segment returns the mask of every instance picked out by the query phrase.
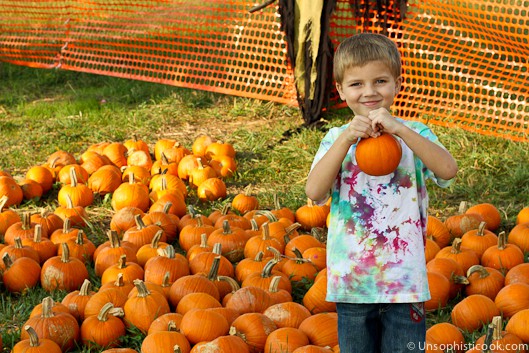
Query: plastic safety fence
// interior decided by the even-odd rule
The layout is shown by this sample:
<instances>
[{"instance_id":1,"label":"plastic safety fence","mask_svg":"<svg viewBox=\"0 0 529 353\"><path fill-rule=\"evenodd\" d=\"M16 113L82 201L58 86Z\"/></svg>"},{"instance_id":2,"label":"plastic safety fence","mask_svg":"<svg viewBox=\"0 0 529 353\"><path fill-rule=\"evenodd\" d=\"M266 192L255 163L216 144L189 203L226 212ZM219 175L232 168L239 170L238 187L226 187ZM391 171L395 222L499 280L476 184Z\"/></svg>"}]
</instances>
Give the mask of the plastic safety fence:
<instances>
[{"instance_id":1,"label":"plastic safety fence","mask_svg":"<svg viewBox=\"0 0 529 353\"><path fill-rule=\"evenodd\" d=\"M293 73L286 56L287 51L276 4L250 14L248 9L265 1L231 0L121 0L59 0L26 1L0 0L0 61L41 68L58 68L153 82L297 105ZM448 127L455 126L479 133L528 142L529 106L529 76L527 59L529 55L529 1L517 0L409 0L406 15L390 11L393 1L378 1L387 3L386 10L362 11L377 1L359 0L338 0L331 21L330 35L335 45L348 36L361 31L383 32L398 43L403 59L404 88L396 100L396 115ZM333 107L343 107L335 92L331 92Z\"/></svg>"},{"instance_id":2,"label":"plastic safety fence","mask_svg":"<svg viewBox=\"0 0 529 353\"><path fill-rule=\"evenodd\" d=\"M486 135L492 135L519 141L528 141L529 111L529 65L529 1L509 0L439 1L429 0L408 2L408 10L404 18L387 13L375 13L378 16L354 18L350 0L339 0L331 26L333 39L336 45L347 36L366 29L383 33L382 25L385 20L388 24L387 35L398 43L403 59L404 86L396 101L396 115L406 118L449 127L455 126Z\"/></svg>"},{"instance_id":3,"label":"plastic safety fence","mask_svg":"<svg viewBox=\"0 0 529 353\"><path fill-rule=\"evenodd\" d=\"M296 103L296 94L292 72L287 65L285 45L276 8L272 6L256 13L250 14L253 3L246 0L44 0L38 1L0 0L0 61L40 68L57 68L145 81L292 104Z\"/></svg>"}]
</instances>

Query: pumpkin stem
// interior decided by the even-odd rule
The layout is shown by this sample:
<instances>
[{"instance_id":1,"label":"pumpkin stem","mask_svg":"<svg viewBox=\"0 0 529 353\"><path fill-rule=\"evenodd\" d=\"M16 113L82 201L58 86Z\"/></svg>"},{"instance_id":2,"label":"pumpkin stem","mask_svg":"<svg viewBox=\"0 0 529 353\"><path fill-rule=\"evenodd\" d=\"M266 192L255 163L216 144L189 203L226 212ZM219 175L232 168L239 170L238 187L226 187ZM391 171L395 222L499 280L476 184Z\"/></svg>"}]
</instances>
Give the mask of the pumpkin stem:
<instances>
[{"instance_id":1,"label":"pumpkin stem","mask_svg":"<svg viewBox=\"0 0 529 353\"><path fill-rule=\"evenodd\" d=\"M213 247L212 252L218 255L221 255L222 248L222 244L220 243L215 243Z\"/></svg>"},{"instance_id":2,"label":"pumpkin stem","mask_svg":"<svg viewBox=\"0 0 529 353\"><path fill-rule=\"evenodd\" d=\"M176 255L176 254L175 250L173 246L169 244L169 245L164 248L161 248L157 249L157 251L158 255L163 256L164 256L170 259L174 259Z\"/></svg>"},{"instance_id":3,"label":"pumpkin stem","mask_svg":"<svg viewBox=\"0 0 529 353\"><path fill-rule=\"evenodd\" d=\"M260 210L255 213L259 215L263 215L271 222L277 222L278 220L276 216L270 211L266 210Z\"/></svg>"},{"instance_id":4,"label":"pumpkin stem","mask_svg":"<svg viewBox=\"0 0 529 353\"><path fill-rule=\"evenodd\" d=\"M166 202L163 208L162 212L166 214L169 214L169 212L171 208L173 205L173 203L169 201L167 202Z\"/></svg>"},{"instance_id":5,"label":"pumpkin stem","mask_svg":"<svg viewBox=\"0 0 529 353\"><path fill-rule=\"evenodd\" d=\"M269 260L264 267L261 273L261 278L268 278L272 276L272 271L277 262L275 258L273 258Z\"/></svg>"},{"instance_id":6,"label":"pumpkin stem","mask_svg":"<svg viewBox=\"0 0 529 353\"><path fill-rule=\"evenodd\" d=\"M122 254L119 259L118 262L118 268L121 269L125 269L127 267L126 263L127 259L126 258L126 254Z\"/></svg>"},{"instance_id":7,"label":"pumpkin stem","mask_svg":"<svg viewBox=\"0 0 529 353\"><path fill-rule=\"evenodd\" d=\"M109 302L103 306L97 316L97 319L102 322L106 322L111 311L114 307L113 303Z\"/></svg>"},{"instance_id":8,"label":"pumpkin stem","mask_svg":"<svg viewBox=\"0 0 529 353\"><path fill-rule=\"evenodd\" d=\"M492 325L494 325L493 337L493 341L499 340L503 338L503 335L502 330L503 326L502 317L500 316L494 316L492 320Z\"/></svg>"},{"instance_id":9,"label":"pumpkin stem","mask_svg":"<svg viewBox=\"0 0 529 353\"><path fill-rule=\"evenodd\" d=\"M461 253L461 242L462 244L461 238L455 238L452 245L451 252L453 254L457 254Z\"/></svg>"},{"instance_id":10,"label":"pumpkin stem","mask_svg":"<svg viewBox=\"0 0 529 353\"><path fill-rule=\"evenodd\" d=\"M135 279L133 282L133 283L137 289L138 290L137 297L143 298L146 297L152 293L148 290L148 289L143 281L139 279Z\"/></svg>"},{"instance_id":11,"label":"pumpkin stem","mask_svg":"<svg viewBox=\"0 0 529 353\"><path fill-rule=\"evenodd\" d=\"M71 222L70 218L65 218L63 224L62 232L65 234L67 234L71 232Z\"/></svg>"},{"instance_id":12,"label":"pumpkin stem","mask_svg":"<svg viewBox=\"0 0 529 353\"><path fill-rule=\"evenodd\" d=\"M491 323L488 326L487 331L485 336L484 347L486 347L483 351L483 353L492 353L490 347L492 347L493 338L495 326Z\"/></svg>"},{"instance_id":13,"label":"pumpkin stem","mask_svg":"<svg viewBox=\"0 0 529 353\"><path fill-rule=\"evenodd\" d=\"M117 231L113 230L109 230L108 235L110 246L112 248L118 248L121 246L121 242L118 234Z\"/></svg>"},{"instance_id":14,"label":"pumpkin stem","mask_svg":"<svg viewBox=\"0 0 529 353\"><path fill-rule=\"evenodd\" d=\"M476 272L479 274L479 278L482 279L487 277L491 274L486 270L486 268L481 265L473 265L467 270L467 274L466 276L467 278L471 276L472 274Z\"/></svg>"},{"instance_id":15,"label":"pumpkin stem","mask_svg":"<svg viewBox=\"0 0 529 353\"><path fill-rule=\"evenodd\" d=\"M225 204L221 210L221 215L226 215L230 212L231 208L231 206L228 202L227 204Z\"/></svg>"},{"instance_id":16,"label":"pumpkin stem","mask_svg":"<svg viewBox=\"0 0 529 353\"><path fill-rule=\"evenodd\" d=\"M164 288L170 287L173 284L170 281L170 271L166 271L162 280L162 282L161 286Z\"/></svg>"},{"instance_id":17,"label":"pumpkin stem","mask_svg":"<svg viewBox=\"0 0 529 353\"><path fill-rule=\"evenodd\" d=\"M456 284L463 284L468 285L469 283L467 277L459 275L457 275L454 273L452 273L450 278L451 282L455 283Z\"/></svg>"},{"instance_id":18,"label":"pumpkin stem","mask_svg":"<svg viewBox=\"0 0 529 353\"><path fill-rule=\"evenodd\" d=\"M3 209L9 198L8 199L7 195L2 195L4 196L0 197L0 214L3 210Z\"/></svg>"},{"instance_id":19,"label":"pumpkin stem","mask_svg":"<svg viewBox=\"0 0 529 353\"><path fill-rule=\"evenodd\" d=\"M30 347L36 347L40 346L39 338L38 335L35 330L31 326L27 325L25 327L24 325L24 330L28 333L29 339Z\"/></svg>"},{"instance_id":20,"label":"pumpkin stem","mask_svg":"<svg viewBox=\"0 0 529 353\"><path fill-rule=\"evenodd\" d=\"M259 230L259 226L257 222L253 217L250 221L251 226L251 230L253 231L257 231Z\"/></svg>"},{"instance_id":21,"label":"pumpkin stem","mask_svg":"<svg viewBox=\"0 0 529 353\"><path fill-rule=\"evenodd\" d=\"M262 231L262 240L266 240L265 241L270 239L270 235L269 222L264 222L261 227Z\"/></svg>"},{"instance_id":22,"label":"pumpkin stem","mask_svg":"<svg viewBox=\"0 0 529 353\"><path fill-rule=\"evenodd\" d=\"M483 221L481 222L480 223L478 227L477 235L480 236L484 236L487 223Z\"/></svg>"},{"instance_id":23,"label":"pumpkin stem","mask_svg":"<svg viewBox=\"0 0 529 353\"><path fill-rule=\"evenodd\" d=\"M237 336L244 340L246 343L246 336L243 332L239 332L235 326L231 326L229 330L229 334L232 336Z\"/></svg>"},{"instance_id":24,"label":"pumpkin stem","mask_svg":"<svg viewBox=\"0 0 529 353\"><path fill-rule=\"evenodd\" d=\"M269 292L274 293L278 292L279 288L279 284L282 277L280 276L273 276L269 286Z\"/></svg>"},{"instance_id":25,"label":"pumpkin stem","mask_svg":"<svg viewBox=\"0 0 529 353\"><path fill-rule=\"evenodd\" d=\"M313 227L311 230L311 235L322 243L326 243L327 239L327 234L325 228L321 227Z\"/></svg>"},{"instance_id":26,"label":"pumpkin stem","mask_svg":"<svg viewBox=\"0 0 529 353\"><path fill-rule=\"evenodd\" d=\"M277 249L273 247L269 246L267 248L268 251L272 252L274 256L274 260L278 263L281 261L282 253Z\"/></svg>"},{"instance_id":27,"label":"pumpkin stem","mask_svg":"<svg viewBox=\"0 0 529 353\"><path fill-rule=\"evenodd\" d=\"M22 239L19 237L15 237L14 240L14 248L17 249L22 249L24 245L22 243Z\"/></svg>"},{"instance_id":28,"label":"pumpkin stem","mask_svg":"<svg viewBox=\"0 0 529 353\"><path fill-rule=\"evenodd\" d=\"M228 276L219 276L216 278L220 281L224 281L226 282L230 285L231 289L231 293L235 293L236 291L240 289L240 287L238 283L232 278Z\"/></svg>"},{"instance_id":29,"label":"pumpkin stem","mask_svg":"<svg viewBox=\"0 0 529 353\"><path fill-rule=\"evenodd\" d=\"M116 280L114 283L114 286L119 287L123 287L125 284L123 277L124 279L124 275L121 271L120 273L118 273Z\"/></svg>"},{"instance_id":30,"label":"pumpkin stem","mask_svg":"<svg viewBox=\"0 0 529 353\"><path fill-rule=\"evenodd\" d=\"M70 255L69 251L70 251L68 246L67 243L61 243L62 253L61 258L61 262L66 263L70 262Z\"/></svg>"},{"instance_id":31,"label":"pumpkin stem","mask_svg":"<svg viewBox=\"0 0 529 353\"><path fill-rule=\"evenodd\" d=\"M13 260L7 252L5 253L4 254L2 258L3 263L4 261L5 268L6 270L10 268L13 264Z\"/></svg>"},{"instance_id":32,"label":"pumpkin stem","mask_svg":"<svg viewBox=\"0 0 529 353\"><path fill-rule=\"evenodd\" d=\"M182 353L181 349L179 345L175 345L173 348L173 353Z\"/></svg>"},{"instance_id":33,"label":"pumpkin stem","mask_svg":"<svg viewBox=\"0 0 529 353\"><path fill-rule=\"evenodd\" d=\"M144 229L146 226L142 219L142 215L138 214L137 213L134 217L137 229L140 230Z\"/></svg>"},{"instance_id":34,"label":"pumpkin stem","mask_svg":"<svg viewBox=\"0 0 529 353\"><path fill-rule=\"evenodd\" d=\"M210 281L214 281L217 279L218 275L218 271L220 266L220 262L221 256L217 256L213 258L212 264L210 270L207 277Z\"/></svg>"},{"instance_id":35,"label":"pumpkin stem","mask_svg":"<svg viewBox=\"0 0 529 353\"><path fill-rule=\"evenodd\" d=\"M254 259L254 262L260 262L262 261L264 256L264 252L263 251L259 251L256 255Z\"/></svg>"},{"instance_id":36,"label":"pumpkin stem","mask_svg":"<svg viewBox=\"0 0 529 353\"><path fill-rule=\"evenodd\" d=\"M91 284L90 280L86 279L85 279L79 291L79 296L90 296Z\"/></svg>"},{"instance_id":37,"label":"pumpkin stem","mask_svg":"<svg viewBox=\"0 0 529 353\"><path fill-rule=\"evenodd\" d=\"M174 320L170 320L168 323L167 327L167 331L172 332L178 332L178 328Z\"/></svg>"},{"instance_id":38,"label":"pumpkin stem","mask_svg":"<svg viewBox=\"0 0 529 353\"><path fill-rule=\"evenodd\" d=\"M52 310L54 305L54 301L52 297L50 296L46 297L42 300L42 314L41 314L43 318L49 318L54 316L54 314Z\"/></svg>"},{"instance_id":39,"label":"pumpkin stem","mask_svg":"<svg viewBox=\"0 0 529 353\"><path fill-rule=\"evenodd\" d=\"M504 250L506 248L507 244L507 238L506 233L507 232L503 231L499 233L498 238L498 247L500 250Z\"/></svg>"},{"instance_id":40,"label":"pumpkin stem","mask_svg":"<svg viewBox=\"0 0 529 353\"><path fill-rule=\"evenodd\" d=\"M162 235L163 235L163 229L162 231L161 229L157 231L153 238L151 242L151 246L153 249L157 249L159 247L159 243Z\"/></svg>"},{"instance_id":41,"label":"pumpkin stem","mask_svg":"<svg viewBox=\"0 0 529 353\"><path fill-rule=\"evenodd\" d=\"M40 243L42 240L42 227L40 224L36 224L35 227L34 236L33 241L36 243Z\"/></svg>"},{"instance_id":42,"label":"pumpkin stem","mask_svg":"<svg viewBox=\"0 0 529 353\"><path fill-rule=\"evenodd\" d=\"M77 233L75 242L77 245L81 245L85 244L84 233L82 229L80 229Z\"/></svg>"},{"instance_id":43,"label":"pumpkin stem","mask_svg":"<svg viewBox=\"0 0 529 353\"><path fill-rule=\"evenodd\" d=\"M228 220L224 220L223 223L223 234L226 235L231 234L232 232L231 228L230 227L229 221Z\"/></svg>"},{"instance_id":44,"label":"pumpkin stem","mask_svg":"<svg viewBox=\"0 0 529 353\"><path fill-rule=\"evenodd\" d=\"M31 228L31 217L29 212L25 212L23 213L22 214L22 225L21 229L24 230L30 230Z\"/></svg>"},{"instance_id":45,"label":"pumpkin stem","mask_svg":"<svg viewBox=\"0 0 529 353\"><path fill-rule=\"evenodd\" d=\"M70 168L69 172L70 176L71 183L71 187L76 187L78 185L78 181L76 173L75 168Z\"/></svg>"},{"instance_id":46,"label":"pumpkin stem","mask_svg":"<svg viewBox=\"0 0 529 353\"><path fill-rule=\"evenodd\" d=\"M188 212L191 217L191 218L195 218L197 213L196 212L193 206L192 205L188 205L187 210L188 208Z\"/></svg>"}]
</instances>

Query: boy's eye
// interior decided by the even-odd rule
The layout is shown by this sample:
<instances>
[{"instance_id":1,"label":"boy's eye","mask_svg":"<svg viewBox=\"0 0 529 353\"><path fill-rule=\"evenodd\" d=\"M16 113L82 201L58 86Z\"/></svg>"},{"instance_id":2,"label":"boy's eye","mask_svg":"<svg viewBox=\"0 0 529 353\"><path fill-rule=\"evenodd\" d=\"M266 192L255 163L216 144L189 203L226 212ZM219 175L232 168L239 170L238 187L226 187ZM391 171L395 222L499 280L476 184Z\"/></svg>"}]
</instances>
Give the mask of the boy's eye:
<instances>
[{"instance_id":1,"label":"boy's eye","mask_svg":"<svg viewBox=\"0 0 529 353\"><path fill-rule=\"evenodd\" d=\"M378 82L376 83L382 84L386 82L388 82L384 79L380 79L376 81Z\"/></svg>"}]
</instances>

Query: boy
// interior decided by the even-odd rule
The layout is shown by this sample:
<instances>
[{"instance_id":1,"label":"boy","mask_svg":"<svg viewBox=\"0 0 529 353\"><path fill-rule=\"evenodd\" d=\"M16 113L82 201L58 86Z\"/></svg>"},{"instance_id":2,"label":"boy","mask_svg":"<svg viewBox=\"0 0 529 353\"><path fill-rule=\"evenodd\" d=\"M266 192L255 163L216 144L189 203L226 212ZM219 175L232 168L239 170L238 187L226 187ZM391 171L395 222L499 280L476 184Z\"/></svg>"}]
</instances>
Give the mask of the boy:
<instances>
[{"instance_id":1,"label":"boy","mask_svg":"<svg viewBox=\"0 0 529 353\"><path fill-rule=\"evenodd\" d=\"M330 129L321 142L306 183L306 195L321 204L331 197L331 214L327 244L327 273L328 277L327 300L336 302L340 351L344 353L357 352L416 352L424 349L426 327L423 303L430 298L424 255L428 200L425 179L430 178L441 187L447 187L458 171L457 163L426 125L394 117L389 113L395 97L400 91L402 82L400 54L394 42L381 34L363 33L348 38L337 48L334 61L334 76L338 93L355 115L345 126ZM358 167L354 158L356 145L361 138L376 137L382 132L393 134L402 146L402 157L398 168L388 175L375 177L363 173Z\"/></svg>"}]
</instances>

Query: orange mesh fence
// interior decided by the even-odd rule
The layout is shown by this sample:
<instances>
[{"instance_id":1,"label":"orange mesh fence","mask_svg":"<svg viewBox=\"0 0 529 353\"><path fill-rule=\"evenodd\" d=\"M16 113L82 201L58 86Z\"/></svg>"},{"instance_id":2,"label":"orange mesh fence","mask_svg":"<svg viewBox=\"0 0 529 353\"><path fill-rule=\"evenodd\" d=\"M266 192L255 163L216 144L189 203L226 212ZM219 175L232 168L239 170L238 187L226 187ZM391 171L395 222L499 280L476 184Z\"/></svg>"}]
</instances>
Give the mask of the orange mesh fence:
<instances>
[{"instance_id":1,"label":"orange mesh fence","mask_svg":"<svg viewBox=\"0 0 529 353\"><path fill-rule=\"evenodd\" d=\"M0 61L41 68L58 68L153 82L273 101L293 105L297 104L293 72L288 62L286 44L276 6L271 6L250 14L248 9L263 1L233 0L58 0L25 1L0 0ZM403 56L405 84L396 104L399 116L445 126L456 126L483 134L498 136L519 141L528 141L529 107L528 83L529 31L528 0L410 0L405 18L389 13L373 11L360 14L354 10L353 0L338 0L331 20L330 35L335 46L347 36L365 30L383 32L387 23L387 35L396 40ZM333 91L331 101L334 107L343 106Z\"/></svg>"}]
</instances>

